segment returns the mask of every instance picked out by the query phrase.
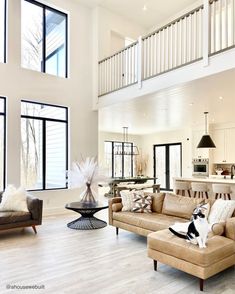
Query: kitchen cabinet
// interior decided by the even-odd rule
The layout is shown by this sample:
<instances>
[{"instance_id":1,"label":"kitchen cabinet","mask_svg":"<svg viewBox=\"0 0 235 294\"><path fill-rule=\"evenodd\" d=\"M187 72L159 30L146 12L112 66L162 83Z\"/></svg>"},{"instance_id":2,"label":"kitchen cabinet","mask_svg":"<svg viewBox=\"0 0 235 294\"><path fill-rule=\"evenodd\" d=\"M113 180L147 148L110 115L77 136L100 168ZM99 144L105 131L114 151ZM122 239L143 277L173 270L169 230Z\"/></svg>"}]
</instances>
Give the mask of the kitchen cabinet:
<instances>
[{"instance_id":1,"label":"kitchen cabinet","mask_svg":"<svg viewBox=\"0 0 235 294\"><path fill-rule=\"evenodd\" d=\"M226 129L215 129L212 134L212 138L216 146L216 147L213 151L213 159L214 163L235 163L235 128L228 128Z\"/></svg>"}]
</instances>

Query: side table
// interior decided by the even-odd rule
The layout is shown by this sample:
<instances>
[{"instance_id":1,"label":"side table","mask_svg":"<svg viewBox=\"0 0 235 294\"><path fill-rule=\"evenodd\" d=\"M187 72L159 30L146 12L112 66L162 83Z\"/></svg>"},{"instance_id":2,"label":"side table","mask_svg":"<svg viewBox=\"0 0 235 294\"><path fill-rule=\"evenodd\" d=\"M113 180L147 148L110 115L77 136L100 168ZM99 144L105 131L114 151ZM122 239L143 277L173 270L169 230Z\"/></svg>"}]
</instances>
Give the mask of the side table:
<instances>
[{"instance_id":1,"label":"side table","mask_svg":"<svg viewBox=\"0 0 235 294\"><path fill-rule=\"evenodd\" d=\"M89 203L77 202L74 202L66 204L65 208L71 210L72 210L82 215L81 216L81 217L67 224L67 227L72 228L70 229L85 230L98 229L107 226L106 222L95 217L94 216L95 213L103 209L104 209L108 208L108 204L103 202Z\"/></svg>"}]
</instances>

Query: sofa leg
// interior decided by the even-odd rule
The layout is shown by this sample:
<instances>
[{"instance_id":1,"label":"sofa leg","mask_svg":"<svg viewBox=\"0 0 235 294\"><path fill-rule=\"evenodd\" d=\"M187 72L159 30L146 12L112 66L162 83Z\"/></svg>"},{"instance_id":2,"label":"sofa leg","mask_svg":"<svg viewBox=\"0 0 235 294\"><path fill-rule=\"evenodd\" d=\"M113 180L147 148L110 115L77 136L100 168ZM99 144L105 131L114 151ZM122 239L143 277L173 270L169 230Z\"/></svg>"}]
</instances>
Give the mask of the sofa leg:
<instances>
[{"instance_id":1,"label":"sofa leg","mask_svg":"<svg viewBox=\"0 0 235 294\"><path fill-rule=\"evenodd\" d=\"M200 284L200 291L203 291L204 281L204 280L200 278L199 280Z\"/></svg>"},{"instance_id":2,"label":"sofa leg","mask_svg":"<svg viewBox=\"0 0 235 294\"><path fill-rule=\"evenodd\" d=\"M34 225L32 225L32 227L34 231L35 234L37 234L36 226Z\"/></svg>"},{"instance_id":3,"label":"sofa leg","mask_svg":"<svg viewBox=\"0 0 235 294\"><path fill-rule=\"evenodd\" d=\"M153 260L154 264L154 271L157 271L157 261L155 260Z\"/></svg>"},{"instance_id":4,"label":"sofa leg","mask_svg":"<svg viewBox=\"0 0 235 294\"><path fill-rule=\"evenodd\" d=\"M119 228L117 227L116 227L116 234L117 236L119 232Z\"/></svg>"}]
</instances>

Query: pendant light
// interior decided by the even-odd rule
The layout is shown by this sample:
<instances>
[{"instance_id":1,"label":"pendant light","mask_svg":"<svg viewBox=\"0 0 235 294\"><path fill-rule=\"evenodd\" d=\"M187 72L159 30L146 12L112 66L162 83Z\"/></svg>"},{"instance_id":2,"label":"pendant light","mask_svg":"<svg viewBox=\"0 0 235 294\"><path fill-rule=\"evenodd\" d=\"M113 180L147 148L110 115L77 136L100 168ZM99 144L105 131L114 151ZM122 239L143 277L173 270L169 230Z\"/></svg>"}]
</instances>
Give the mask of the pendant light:
<instances>
[{"instance_id":1,"label":"pendant light","mask_svg":"<svg viewBox=\"0 0 235 294\"><path fill-rule=\"evenodd\" d=\"M207 117L208 113L209 112L204 112L205 116L205 133L202 137L197 147L198 148L216 148L216 147L213 141L208 133Z\"/></svg>"},{"instance_id":2,"label":"pendant light","mask_svg":"<svg viewBox=\"0 0 235 294\"><path fill-rule=\"evenodd\" d=\"M131 142L128 141L128 127L123 127L123 142L119 144L117 144L114 148L114 154L117 155L139 155L139 151L137 146L135 145L130 146Z\"/></svg>"}]
</instances>

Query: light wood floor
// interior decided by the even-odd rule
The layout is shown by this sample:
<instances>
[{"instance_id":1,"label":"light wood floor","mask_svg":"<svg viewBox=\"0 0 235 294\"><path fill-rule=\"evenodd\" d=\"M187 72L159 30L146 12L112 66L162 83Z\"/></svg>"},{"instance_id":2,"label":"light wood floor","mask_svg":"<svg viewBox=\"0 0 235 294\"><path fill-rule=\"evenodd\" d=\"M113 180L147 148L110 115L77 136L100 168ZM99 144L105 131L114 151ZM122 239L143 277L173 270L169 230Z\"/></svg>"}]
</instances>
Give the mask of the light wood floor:
<instances>
[{"instance_id":1,"label":"light wood floor","mask_svg":"<svg viewBox=\"0 0 235 294\"><path fill-rule=\"evenodd\" d=\"M183 293L187 294L198 293L198 280L192 276L159 263L159 271L154 273L152 261L146 255L146 238L121 230L119 236L115 236L115 228L109 226L103 229L88 231L78 231L66 228L66 224L78 216L75 212L69 212L63 215L45 218L42 226L38 227L38 234L34 236L33 229L17 230L0 233L0 293L51 293L60 294L64 293L75 294L83 293L114 294L120 293L125 294L144 294L153 293L164 294ZM219 293L230 294L235 293L235 268L231 268L205 281L205 292L215 294ZM45 290L37 290L19 291L6 289L6 284L17 285L45 285ZM107 209L97 214L100 218L107 219Z\"/></svg>"}]
</instances>

